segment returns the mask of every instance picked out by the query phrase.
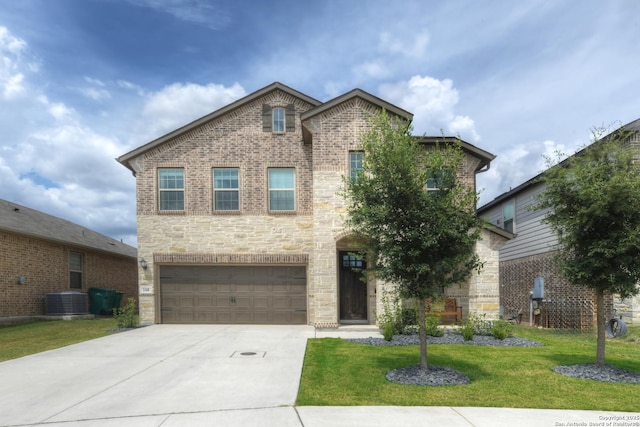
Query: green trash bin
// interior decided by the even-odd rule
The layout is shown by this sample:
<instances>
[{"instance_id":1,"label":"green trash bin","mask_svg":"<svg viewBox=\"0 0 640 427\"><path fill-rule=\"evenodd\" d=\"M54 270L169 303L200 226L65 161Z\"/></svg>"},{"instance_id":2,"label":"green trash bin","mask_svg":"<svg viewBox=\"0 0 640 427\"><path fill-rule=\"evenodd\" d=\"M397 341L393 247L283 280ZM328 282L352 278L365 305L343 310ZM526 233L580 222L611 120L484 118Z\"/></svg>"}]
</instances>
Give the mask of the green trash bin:
<instances>
[{"instance_id":1,"label":"green trash bin","mask_svg":"<svg viewBox=\"0 0 640 427\"><path fill-rule=\"evenodd\" d=\"M89 288L89 294L91 301L91 314L98 315L109 315L113 314L112 308L114 307L116 291L112 289L99 288L93 287L95 288Z\"/></svg>"}]
</instances>

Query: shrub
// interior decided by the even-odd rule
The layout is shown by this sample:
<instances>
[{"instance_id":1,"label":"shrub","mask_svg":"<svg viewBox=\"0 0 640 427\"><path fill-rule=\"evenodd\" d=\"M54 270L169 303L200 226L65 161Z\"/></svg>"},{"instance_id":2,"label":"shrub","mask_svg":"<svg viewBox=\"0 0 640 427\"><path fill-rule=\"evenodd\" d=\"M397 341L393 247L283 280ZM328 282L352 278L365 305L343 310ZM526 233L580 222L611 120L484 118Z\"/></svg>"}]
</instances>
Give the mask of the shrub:
<instances>
[{"instance_id":1,"label":"shrub","mask_svg":"<svg viewBox=\"0 0 640 427\"><path fill-rule=\"evenodd\" d=\"M425 322L425 326L427 335L435 337L440 337L444 335L444 331L438 327L440 323L441 317L440 315L431 314L427 314Z\"/></svg>"},{"instance_id":2,"label":"shrub","mask_svg":"<svg viewBox=\"0 0 640 427\"><path fill-rule=\"evenodd\" d=\"M382 325L383 332L390 326L392 330L391 334L402 334L402 312L400 298L397 291L394 289L390 290L384 289L382 295L381 301L382 299L383 312L377 315L377 320L379 325Z\"/></svg>"},{"instance_id":3,"label":"shrub","mask_svg":"<svg viewBox=\"0 0 640 427\"><path fill-rule=\"evenodd\" d=\"M472 326L468 323L465 322L460 330L465 341L469 341L473 339L474 334L474 330Z\"/></svg>"},{"instance_id":4,"label":"shrub","mask_svg":"<svg viewBox=\"0 0 640 427\"><path fill-rule=\"evenodd\" d=\"M383 335L385 340L387 341L391 341L393 337L394 333L394 325L391 323L386 323L384 324Z\"/></svg>"},{"instance_id":5,"label":"shrub","mask_svg":"<svg viewBox=\"0 0 640 427\"><path fill-rule=\"evenodd\" d=\"M402 317L401 321L402 323L403 329L408 326L417 325L418 323L417 317L417 313L415 308L404 308L402 311Z\"/></svg>"},{"instance_id":6,"label":"shrub","mask_svg":"<svg viewBox=\"0 0 640 427\"><path fill-rule=\"evenodd\" d=\"M134 298L129 298L127 303L124 307L118 308L114 308L113 311L114 317L116 320L119 328L133 328L137 326L139 322L139 318Z\"/></svg>"},{"instance_id":7,"label":"shrub","mask_svg":"<svg viewBox=\"0 0 640 427\"><path fill-rule=\"evenodd\" d=\"M513 325L506 321L502 319L491 322L493 323L491 334L494 338L502 340L508 337L513 336Z\"/></svg>"}]
</instances>

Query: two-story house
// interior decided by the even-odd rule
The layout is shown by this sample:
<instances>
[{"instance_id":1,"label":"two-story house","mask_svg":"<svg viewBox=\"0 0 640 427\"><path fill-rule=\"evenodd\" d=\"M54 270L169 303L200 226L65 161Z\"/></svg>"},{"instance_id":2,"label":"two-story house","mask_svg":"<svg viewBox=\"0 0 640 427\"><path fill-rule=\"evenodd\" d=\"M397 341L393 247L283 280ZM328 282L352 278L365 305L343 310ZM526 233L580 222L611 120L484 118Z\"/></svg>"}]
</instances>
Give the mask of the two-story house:
<instances>
[{"instance_id":1,"label":"two-story house","mask_svg":"<svg viewBox=\"0 0 640 427\"><path fill-rule=\"evenodd\" d=\"M327 102L321 102L280 83L274 83L121 156L118 161L133 172L137 182L137 215L140 268L139 272L140 308L142 321L161 323L226 323L307 324L323 327L335 327L342 323L375 324L384 285L370 278L364 283L358 270L364 261L353 255L353 236L344 228L345 202L339 194L344 178L360 166L362 161L360 138L374 112L381 109L409 121L413 114L356 88ZM467 310L498 313L498 250L509 234L484 230L478 250L485 262L483 273L472 277L467 285L452 290ZM475 186L475 175L488 167L494 155L463 141L466 157L462 176L467 185ZM422 144L435 144L435 139L423 138Z\"/></svg>"},{"instance_id":2,"label":"two-story house","mask_svg":"<svg viewBox=\"0 0 640 427\"><path fill-rule=\"evenodd\" d=\"M547 211L532 209L537 195L544 191L545 185L540 179L545 172L504 193L477 210L478 214L486 218L490 223L514 233L515 237L503 246L500 252L500 303L506 314L522 310L526 321L541 326L579 329L590 328L595 325L596 302L595 293L591 288L569 284L558 270L554 262L554 255L557 250L557 237L547 224L542 222ZM609 294L605 300L607 316L617 316L629 323L640 323L640 296L623 300ZM627 124L624 128L634 132L627 143L640 150L640 119ZM531 301L530 294L535 288L536 279L543 284L541 288L540 300Z\"/></svg>"}]
</instances>

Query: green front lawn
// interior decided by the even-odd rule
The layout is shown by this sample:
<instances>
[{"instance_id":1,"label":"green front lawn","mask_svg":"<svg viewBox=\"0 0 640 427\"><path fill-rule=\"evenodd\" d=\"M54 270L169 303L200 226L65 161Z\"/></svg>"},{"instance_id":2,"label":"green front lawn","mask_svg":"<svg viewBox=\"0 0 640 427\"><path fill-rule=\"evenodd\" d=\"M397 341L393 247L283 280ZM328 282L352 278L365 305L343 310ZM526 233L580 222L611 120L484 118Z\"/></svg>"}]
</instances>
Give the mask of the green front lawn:
<instances>
[{"instance_id":1,"label":"green front lawn","mask_svg":"<svg viewBox=\"0 0 640 427\"><path fill-rule=\"evenodd\" d=\"M595 363L596 347L595 336L563 333L518 327L516 335L544 342L545 346L529 348L517 347L494 347L467 345L428 345L429 364L436 366L446 366L456 369L469 377L472 384L436 387L401 385L385 380L386 371L419 363L419 346L393 347L376 347L327 338L308 341L297 405L344 406L357 405L440 406L463 406L610 410L619 411L638 411L640 399L640 384L618 384L566 377L550 370L556 365ZM628 370L640 372L640 343L633 340L607 340L607 363ZM637 330L633 328L630 335L637 336Z\"/></svg>"},{"instance_id":2,"label":"green front lawn","mask_svg":"<svg viewBox=\"0 0 640 427\"><path fill-rule=\"evenodd\" d=\"M97 338L108 335L108 331L117 327L116 322L113 318L100 318L91 320L80 320L66 321L62 320L50 321L39 321L22 324L0 326L0 362L73 344Z\"/></svg>"}]
</instances>

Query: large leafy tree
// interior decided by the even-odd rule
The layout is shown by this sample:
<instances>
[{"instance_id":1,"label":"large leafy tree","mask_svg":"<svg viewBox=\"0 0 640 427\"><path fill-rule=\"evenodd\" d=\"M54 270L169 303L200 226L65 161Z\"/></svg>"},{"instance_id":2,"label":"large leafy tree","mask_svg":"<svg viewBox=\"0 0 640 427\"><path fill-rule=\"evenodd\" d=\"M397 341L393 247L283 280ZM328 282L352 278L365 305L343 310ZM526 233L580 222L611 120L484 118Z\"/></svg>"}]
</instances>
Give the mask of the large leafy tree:
<instances>
[{"instance_id":1,"label":"large leafy tree","mask_svg":"<svg viewBox=\"0 0 640 427\"><path fill-rule=\"evenodd\" d=\"M558 159L546 159L551 166L542 179L546 185L544 192L537 198L536 209L549 209L544 221L556 232L558 239L558 265L565 278L572 284L590 286L596 292L597 351L596 357L598 365L603 366L605 362L605 333L606 323L604 307L605 292L617 294L624 298L637 294L640 274L640 168L634 160L634 152L628 144L630 132L620 129L601 139L603 129L594 129L594 143L558 164Z\"/></svg>"},{"instance_id":2,"label":"large leafy tree","mask_svg":"<svg viewBox=\"0 0 640 427\"><path fill-rule=\"evenodd\" d=\"M357 235L361 236L362 248L374 262L372 271L378 278L397 285L402 298L414 298L418 304L420 347L420 368L428 370L425 321L426 299L442 296L443 288L465 281L474 269L479 269L481 265L475 251L475 244L480 237L481 220L475 214L477 195L474 188L465 185L459 180L458 173L462 170L464 154L458 140L445 140L428 147L411 135L412 128L409 124L382 111L372 118L370 130L362 135L362 144L364 152L362 170L354 177L345 178L344 196L348 202L346 225Z\"/></svg>"}]
</instances>

